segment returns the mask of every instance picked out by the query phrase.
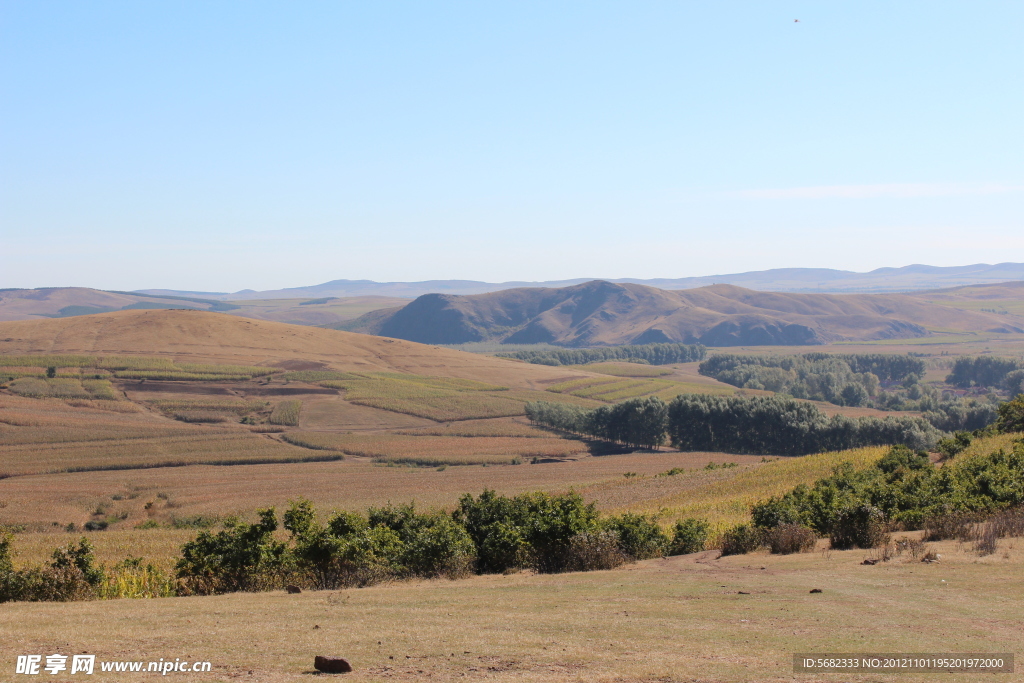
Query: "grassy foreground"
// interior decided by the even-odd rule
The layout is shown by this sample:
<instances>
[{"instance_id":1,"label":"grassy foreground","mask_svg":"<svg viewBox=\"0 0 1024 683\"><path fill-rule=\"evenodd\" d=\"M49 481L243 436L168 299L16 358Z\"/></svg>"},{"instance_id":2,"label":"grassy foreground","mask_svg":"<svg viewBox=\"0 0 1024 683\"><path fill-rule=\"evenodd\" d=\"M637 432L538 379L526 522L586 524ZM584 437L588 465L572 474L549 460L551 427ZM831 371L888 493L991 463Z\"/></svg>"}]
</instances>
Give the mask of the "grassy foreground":
<instances>
[{"instance_id":1,"label":"grassy foreground","mask_svg":"<svg viewBox=\"0 0 1024 683\"><path fill-rule=\"evenodd\" d=\"M746 681L895 681L887 675L793 675L791 661L793 652L1021 652L1024 648L1024 623L1015 596L1024 590L1024 540L1005 539L996 555L980 558L946 542L929 545L943 556L939 563L923 564L905 557L883 565L861 566L866 550L784 556L756 554L715 559L717 552L648 561L613 571L549 575L480 576L458 581L413 582L342 591L226 595L213 597L50 604L8 603L0 613L0 630L14 635L2 664L5 681L13 677L15 653L92 653L100 660L211 660L213 673L172 675L178 681L309 681L315 654L347 656L356 669L345 681L446 681L465 680L563 682ZM967 674L900 674L897 680L966 682L980 679ZM140 680L140 674L103 674L102 681ZM1021 681L1021 673L1001 675L993 680Z\"/></svg>"}]
</instances>

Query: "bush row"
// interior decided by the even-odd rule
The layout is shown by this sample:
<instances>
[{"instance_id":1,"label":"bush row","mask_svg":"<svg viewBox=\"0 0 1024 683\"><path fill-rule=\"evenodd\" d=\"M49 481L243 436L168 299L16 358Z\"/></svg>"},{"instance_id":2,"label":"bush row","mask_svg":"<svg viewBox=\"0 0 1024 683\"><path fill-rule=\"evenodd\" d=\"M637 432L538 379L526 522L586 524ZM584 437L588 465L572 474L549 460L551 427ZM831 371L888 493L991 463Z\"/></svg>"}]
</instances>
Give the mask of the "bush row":
<instances>
[{"instance_id":1,"label":"bush row","mask_svg":"<svg viewBox=\"0 0 1024 683\"><path fill-rule=\"evenodd\" d=\"M370 585L385 580L416 577L458 577L474 573L495 573L530 567L541 572L581 571L612 568L633 560L702 550L707 542L709 525L696 519L678 522L671 535L664 532L653 517L631 514L600 517L593 504L586 504L578 494L551 495L537 492L508 498L486 490L478 497L464 495L453 512L417 512L412 504L371 508L366 515L347 512L336 513L319 523L314 506L306 500L295 501L282 517L283 527L291 533L287 541L277 539L278 519L273 509L261 510L256 524L244 524L229 519L223 530L203 532L184 546L177 570L183 593L213 593L274 588L289 582L315 588Z\"/></svg>"}]
</instances>

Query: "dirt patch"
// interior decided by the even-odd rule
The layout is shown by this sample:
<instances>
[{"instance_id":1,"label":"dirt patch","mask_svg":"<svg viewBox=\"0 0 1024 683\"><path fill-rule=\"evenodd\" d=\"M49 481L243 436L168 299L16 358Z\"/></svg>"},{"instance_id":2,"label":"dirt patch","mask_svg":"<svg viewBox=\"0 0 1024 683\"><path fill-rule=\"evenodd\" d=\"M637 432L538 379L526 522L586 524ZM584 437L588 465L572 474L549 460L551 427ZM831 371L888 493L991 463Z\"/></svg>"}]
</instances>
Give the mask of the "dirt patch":
<instances>
[{"instance_id":1,"label":"dirt patch","mask_svg":"<svg viewBox=\"0 0 1024 683\"><path fill-rule=\"evenodd\" d=\"M194 382L150 381L142 381L140 382L124 382L118 383L118 387L121 391L136 393L170 393L193 394L229 396L234 395L231 388L222 384L214 384Z\"/></svg>"},{"instance_id":2,"label":"dirt patch","mask_svg":"<svg viewBox=\"0 0 1024 683\"><path fill-rule=\"evenodd\" d=\"M318 387L262 387L254 388L246 387L239 390L246 396L284 396L307 395L339 395L338 390Z\"/></svg>"},{"instance_id":3,"label":"dirt patch","mask_svg":"<svg viewBox=\"0 0 1024 683\"><path fill-rule=\"evenodd\" d=\"M288 360L276 362L269 365L289 371L310 371L329 370L329 368L325 363L313 361L299 360Z\"/></svg>"}]
</instances>

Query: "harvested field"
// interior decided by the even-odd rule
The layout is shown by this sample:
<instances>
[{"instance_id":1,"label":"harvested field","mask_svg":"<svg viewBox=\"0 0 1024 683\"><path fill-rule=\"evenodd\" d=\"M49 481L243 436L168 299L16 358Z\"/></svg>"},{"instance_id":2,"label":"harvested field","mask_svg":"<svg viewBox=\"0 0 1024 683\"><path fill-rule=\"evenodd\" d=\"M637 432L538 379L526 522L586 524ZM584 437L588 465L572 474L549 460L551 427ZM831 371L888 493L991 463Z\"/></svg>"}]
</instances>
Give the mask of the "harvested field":
<instances>
[{"instance_id":1,"label":"harvested field","mask_svg":"<svg viewBox=\"0 0 1024 683\"><path fill-rule=\"evenodd\" d=\"M587 453L587 446L580 441L558 438L477 437L441 436L412 436L389 434L365 435L291 431L282 436L290 443L312 449L342 452L349 455L370 457L382 461L427 465L506 464L516 461L527 462L534 458L566 458Z\"/></svg>"},{"instance_id":2,"label":"harvested field","mask_svg":"<svg viewBox=\"0 0 1024 683\"><path fill-rule=\"evenodd\" d=\"M549 438L553 436L552 432L518 421L513 418L499 418L456 422L417 429L401 430L395 433L419 436L423 435L468 437L518 437Z\"/></svg>"},{"instance_id":3,"label":"harvested field","mask_svg":"<svg viewBox=\"0 0 1024 683\"><path fill-rule=\"evenodd\" d=\"M307 396L303 398L303 407L300 418L300 425L303 429L348 431L353 430L374 430L417 427L437 424L432 420L350 403L336 396Z\"/></svg>"},{"instance_id":4,"label":"harvested field","mask_svg":"<svg viewBox=\"0 0 1024 683\"><path fill-rule=\"evenodd\" d=\"M192 464L235 464L269 462L298 462L312 460L315 456L310 451L246 431L182 425L183 429L194 430L184 436L168 434L157 436L155 431L133 438L97 440L87 443L39 443L0 446L0 460L3 464L2 474L11 476L40 473L100 470L122 470L157 467L176 467Z\"/></svg>"}]
</instances>

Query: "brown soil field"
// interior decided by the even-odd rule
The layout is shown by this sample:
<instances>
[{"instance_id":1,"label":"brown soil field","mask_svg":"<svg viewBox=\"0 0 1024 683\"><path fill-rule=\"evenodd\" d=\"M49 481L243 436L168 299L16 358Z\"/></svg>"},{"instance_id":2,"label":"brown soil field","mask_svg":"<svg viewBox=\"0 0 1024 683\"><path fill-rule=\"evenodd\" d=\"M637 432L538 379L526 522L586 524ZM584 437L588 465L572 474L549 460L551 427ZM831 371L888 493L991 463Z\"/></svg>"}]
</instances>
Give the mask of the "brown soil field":
<instances>
[{"instance_id":1,"label":"brown soil field","mask_svg":"<svg viewBox=\"0 0 1024 683\"><path fill-rule=\"evenodd\" d=\"M326 432L291 431L282 437L285 441L308 448L341 452L349 455L369 457L379 460L420 464L520 464L533 458L566 458L584 456L589 450L586 444L578 440L550 437L546 438L478 436L474 437L424 435L369 434L349 435Z\"/></svg>"},{"instance_id":2,"label":"brown soil field","mask_svg":"<svg viewBox=\"0 0 1024 683\"><path fill-rule=\"evenodd\" d=\"M709 463L737 462L744 465L762 466L762 457L709 453L664 452L585 457L575 461L535 464L434 468L378 465L365 458L346 457L344 461L228 466L193 466L137 470L80 472L12 477L0 480L0 522L57 528L73 522L81 526L101 503L110 507L109 514L128 512L128 518L114 527L129 527L151 518L165 523L173 516L251 514L257 507L276 506L280 511L293 499L306 496L322 511L337 509L358 511L392 502L414 502L426 508L454 506L460 496L489 488L508 495L532 491L558 492L623 482L640 492L633 496L617 491L608 496L601 487L587 494L604 509L613 509L625 500L636 502L649 498L639 478L627 480L623 475L630 471L649 478L673 468L699 470ZM692 482L679 476L669 478L679 492L692 488ZM721 470L727 474L741 472L741 468ZM151 500L156 504L148 511L143 508ZM290 447L312 455L320 452ZM132 533L149 534L150 529ZM601 502L606 496L612 505Z\"/></svg>"},{"instance_id":3,"label":"brown soil field","mask_svg":"<svg viewBox=\"0 0 1024 683\"><path fill-rule=\"evenodd\" d=\"M416 581L351 590L227 595L211 597L100 601L59 604L8 603L0 613L0 630L16 635L17 644L5 665L13 672L13 653L91 653L100 661L176 659L212 662L212 673L173 675L178 681L253 681L280 683L310 680L314 655L346 656L355 668L345 681L467 681L557 683L737 683L819 682L872 683L897 679L891 674L793 674L793 654L806 652L999 653L1024 651L1024 625L1017 601L1006 598L1024 591L1024 540L1004 539L995 555L981 558L952 542L929 544L942 561L925 565L905 555L875 567L861 564L867 552L858 550L775 556L760 553L719 558L717 551L642 562L615 570L551 575L488 575L456 581ZM978 674L900 674L898 681L965 683L989 679ZM138 681L140 674L104 674L103 682ZM1019 674L990 675L992 680L1021 681Z\"/></svg>"},{"instance_id":4,"label":"brown soil field","mask_svg":"<svg viewBox=\"0 0 1024 683\"><path fill-rule=\"evenodd\" d=\"M522 437L551 438L553 432L533 426L523 418L498 418L480 420L454 422L415 429L402 430L396 433L412 435L459 436L469 437L476 436L499 436Z\"/></svg>"}]
</instances>

